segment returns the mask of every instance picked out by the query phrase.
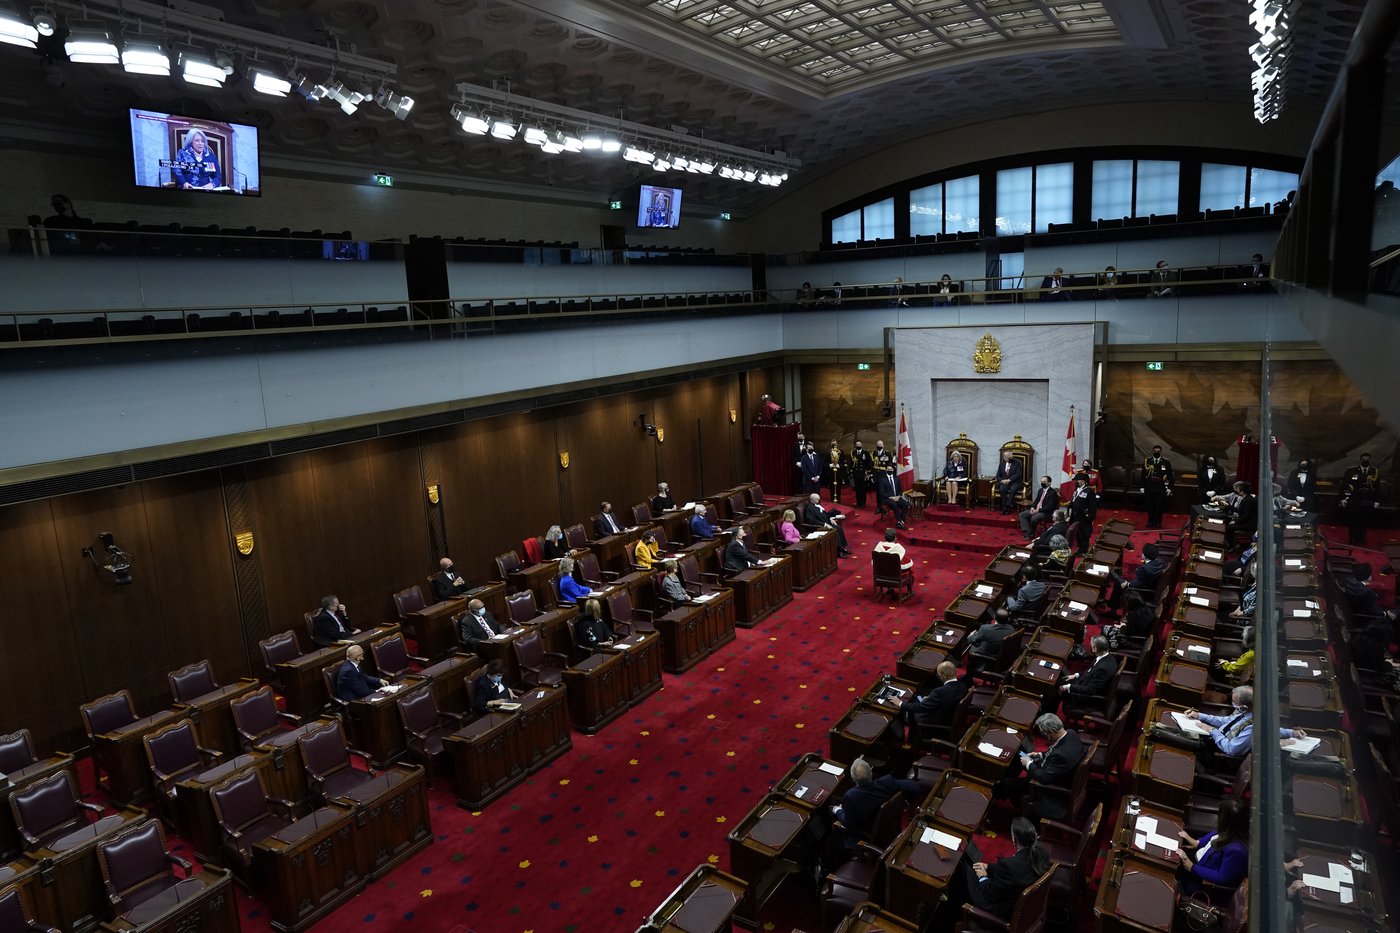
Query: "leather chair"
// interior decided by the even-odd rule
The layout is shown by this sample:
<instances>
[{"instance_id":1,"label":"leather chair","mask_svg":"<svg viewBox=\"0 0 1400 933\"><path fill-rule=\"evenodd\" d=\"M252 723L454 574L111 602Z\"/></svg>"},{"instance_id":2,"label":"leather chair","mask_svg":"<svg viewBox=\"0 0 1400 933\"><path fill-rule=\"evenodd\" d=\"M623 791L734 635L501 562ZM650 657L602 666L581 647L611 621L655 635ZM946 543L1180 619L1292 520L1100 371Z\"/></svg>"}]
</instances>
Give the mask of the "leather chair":
<instances>
[{"instance_id":1,"label":"leather chair","mask_svg":"<svg viewBox=\"0 0 1400 933\"><path fill-rule=\"evenodd\" d=\"M412 672L411 661L423 666L428 665L428 658L410 655L407 650L403 635L396 634L371 643L370 648L378 675L385 680L396 680L402 676Z\"/></svg>"},{"instance_id":2,"label":"leather chair","mask_svg":"<svg viewBox=\"0 0 1400 933\"><path fill-rule=\"evenodd\" d=\"M760 514L766 507L766 497L762 487L755 483L747 486L747 494L749 499L749 503L758 510L754 514Z\"/></svg>"},{"instance_id":3,"label":"leather chair","mask_svg":"<svg viewBox=\"0 0 1400 933\"><path fill-rule=\"evenodd\" d=\"M409 692L395 702L403 726L408 753L423 765L430 787L435 773L435 759L444 755L444 739L462 726L464 717L457 713L440 711L431 690L422 689Z\"/></svg>"},{"instance_id":4,"label":"leather chair","mask_svg":"<svg viewBox=\"0 0 1400 933\"><path fill-rule=\"evenodd\" d=\"M1367 744L1374 776L1376 816L1388 831L1392 840L1399 838L1400 828L1400 786L1385 756L1379 749L1374 742Z\"/></svg>"},{"instance_id":5,"label":"leather chair","mask_svg":"<svg viewBox=\"0 0 1400 933\"><path fill-rule=\"evenodd\" d=\"M872 552L872 563L875 594L878 599L885 593L901 602L912 597L914 582L912 567L908 569L901 568L901 559L899 555L892 553Z\"/></svg>"},{"instance_id":6,"label":"leather chair","mask_svg":"<svg viewBox=\"0 0 1400 933\"><path fill-rule=\"evenodd\" d=\"M1018 629L1005 636L996 656L972 650L968 651L968 672L975 682L983 683L1001 684L1016 658L1020 655L1028 633L1025 629Z\"/></svg>"},{"instance_id":7,"label":"leather chair","mask_svg":"<svg viewBox=\"0 0 1400 933\"><path fill-rule=\"evenodd\" d=\"M960 433L958 437L952 440L946 445L944 462L945 466L954 451L960 452L968 470L968 480L960 483L957 498L965 508L970 508L975 499L974 492L979 474L979 446L964 433ZM946 492L942 478L942 465L936 474L938 502L946 501Z\"/></svg>"},{"instance_id":8,"label":"leather chair","mask_svg":"<svg viewBox=\"0 0 1400 933\"><path fill-rule=\"evenodd\" d=\"M1022 893L1009 919L1005 920L993 913L977 908L971 904L965 904L955 927L955 933L1040 933L1045 929L1047 918L1047 906L1050 889L1050 882L1057 867L1052 864L1040 878Z\"/></svg>"},{"instance_id":9,"label":"leather chair","mask_svg":"<svg viewBox=\"0 0 1400 933\"><path fill-rule=\"evenodd\" d=\"M595 589L600 589L608 585L619 577L617 573L601 569L596 555L590 553L580 556L576 561L576 570L579 581L586 584Z\"/></svg>"},{"instance_id":10,"label":"leather chair","mask_svg":"<svg viewBox=\"0 0 1400 933\"><path fill-rule=\"evenodd\" d=\"M586 531L581 523L576 523L563 529L566 543L571 550L574 550L586 548L588 540Z\"/></svg>"},{"instance_id":11,"label":"leather chair","mask_svg":"<svg viewBox=\"0 0 1400 933\"><path fill-rule=\"evenodd\" d=\"M512 644L525 686L531 688L543 685L556 685L562 683L562 671L568 664L568 658L562 653L545 651L539 630L534 630L514 640Z\"/></svg>"},{"instance_id":12,"label":"leather chair","mask_svg":"<svg viewBox=\"0 0 1400 933\"><path fill-rule=\"evenodd\" d=\"M618 588L617 592L610 593L605 599L606 611L615 634L619 637L626 637L637 632L649 632L656 631L653 622L654 615L651 611L635 608L632 604L630 593L626 588Z\"/></svg>"},{"instance_id":13,"label":"leather chair","mask_svg":"<svg viewBox=\"0 0 1400 933\"><path fill-rule=\"evenodd\" d=\"M160 824L155 821L147 821L98 845L97 852L107 897L118 919L126 918L139 906L169 890L184 879L174 873L172 865L180 867L188 878L194 872L190 862L169 852Z\"/></svg>"},{"instance_id":14,"label":"leather chair","mask_svg":"<svg viewBox=\"0 0 1400 933\"><path fill-rule=\"evenodd\" d=\"M12 887L0 894L0 930L4 933L59 933L58 929L36 921L30 917L23 902L19 887Z\"/></svg>"},{"instance_id":15,"label":"leather chair","mask_svg":"<svg viewBox=\"0 0 1400 933\"><path fill-rule=\"evenodd\" d=\"M296 822L293 813L294 805L291 801L268 797L257 770L249 770L233 777L212 789L209 796L221 836L221 848L229 868L246 881L252 866L254 845ZM282 810L281 817L272 812L273 805Z\"/></svg>"},{"instance_id":16,"label":"leather chair","mask_svg":"<svg viewBox=\"0 0 1400 933\"><path fill-rule=\"evenodd\" d=\"M1099 744L1090 764L1090 782L1099 787L1108 789L1110 777L1124 760L1128 745L1136 742L1136 736L1128 733L1126 727L1133 714L1136 701L1130 700L1121 704L1116 716L1110 720L1093 713L1088 714L1080 721L1081 737L1090 734L1099 739Z\"/></svg>"},{"instance_id":17,"label":"leather chair","mask_svg":"<svg viewBox=\"0 0 1400 933\"><path fill-rule=\"evenodd\" d=\"M506 581L509 589L513 591L519 588L518 581L513 577L523 569L519 555L514 549L494 557L494 562L501 580Z\"/></svg>"},{"instance_id":18,"label":"leather chair","mask_svg":"<svg viewBox=\"0 0 1400 933\"><path fill-rule=\"evenodd\" d=\"M1040 826L1040 846L1055 865L1050 887L1050 910L1055 926L1065 929L1074 929L1078 914L1073 910L1078 893L1088 890L1088 881L1098 850L1094 847L1102 820L1103 803L1093 808L1081 829L1063 822L1043 820Z\"/></svg>"},{"instance_id":19,"label":"leather chair","mask_svg":"<svg viewBox=\"0 0 1400 933\"><path fill-rule=\"evenodd\" d=\"M1031 780L1028 810L1043 811L1047 803L1064 811L1064 816L1058 821L1074 825L1082 822L1087 801L1087 786L1093 758L1100 744L1098 740L1093 740L1086 748L1083 756L1068 786L1050 785Z\"/></svg>"},{"instance_id":20,"label":"leather chair","mask_svg":"<svg viewBox=\"0 0 1400 933\"><path fill-rule=\"evenodd\" d=\"M230 709L236 730L240 737L241 746L244 752L251 752L253 748L265 742L269 737L282 732L284 721L294 727L300 725L301 718L278 709L272 689L264 686L259 690L230 702Z\"/></svg>"},{"instance_id":21,"label":"leather chair","mask_svg":"<svg viewBox=\"0 0 1400 933\"><path fill-rule=\"evenodd\" d=\"M217 764L223 758L220 753L201 746L193 722L182 720L143 738L147 759L158 794L157 799L164 819L172 826L176 824L175 811L176 786L179 782Z\"/></svg>"},{"instance_id":22,"label":"leather chair","mask_svg":"<svg viewBox=\"0 0 1400 933\"><path fill-rule=\"evenodd\" d=\"M1185 832L1196 838L1217 828L1219 810L1225 798L1243 801L1251 789L1252 777L1252 755L1247 754L1241 758L1233 774L1227 778L1211 775L1198 775L1183 811Z\"/></svg>"},{"instance_id":23,"label":"leather chair","mask_svg":"<svg viewBox=\"0 0 1400 933\"><path fill-rule=\"evenodd\" d=\"M1108 497L1111 493L1115 496L1117 505L1122 506L1126 501L1125 497L1128 480L1127 470L1121 465L1110 466L1102 476L1104 505L1108 505Z\"/></svg>"},{"instance_id":24,"label":"leather chair","mask_svg":"<svg viewBox=\"0 0 1400 933\"><path fill-rule=\"evenodd\" d=\"M351 708L350 703L340 697L336 688L337 675L341 666L346 662L344 658L322 668L322 678L327 694L327 704L326 711L333 716L348 722L350 718Z\"/></svg>"},{"instance_id":25,"label":"leather chair","mask_svg":"<svg viewBox=\"0 0 1400 933\"><path fill-rule=\"evenodd\" d=\"M427 608L422 588L418 585L414 585L393 594L393 599L400 622L406 622L409 614Z\"/></svg>"},{"instance_id":26,"label":"leather chair","mask_svg":"<svg viewBox=\"0 0 1400 933\"><path fill-rule=\"evenodd\" d=\"M134 722L137 718L135 706L129 691L124 689L80 706L80 713L89 746L93 747L95 743L95 736L108 733ZM101 766L95 753L92 758L94 783L100 785L101 779Z\"/></svg>"},{"instance_id":27,"label":"leather chair","mask_svg":"<svg viewBox=\"0 0 1400 933\"><path fill-rule=\"evenodd\" d=\"M316 646L314 635L314 619L317 614L318 616L320 609L304 613L304 626L307 638L307 644L313 646L313 651Z\"/></svg>"},{"instance_id":28,"label":"leather chair","mask_svg":"<svg viewBox=\"0 0 1400 933\"><path fill-rule=\"evenodd\" d=\"M981 718L971 709L975 694L972 689L967 688L948 722L944 723L926 723L913 722L910 727L910 744L917 749L932 749L935 742L954 744L965 734L971 719Z\"/></svg>"},{"instance_id":29,"label":"leather chair","mask_svg":"<svg viewBox=\"0 0 1400 933\"><path fill-rule=\"evenodd\" d=\"M286 692L277 668L278 664L289 662L300 656L302 652L294 632L285 631L258 643L264 669L263 674L264 683L270 684L279 694Z\"/></svg>"},{"instance_id":30,"label":"leather chair","mask_svg":"<svg viewBox=\"0 0 1400 933\"><path fill-rule=\"evenodd\" d=\"M529 590L524 590L520 592L507 597L507 604L510 621L517 626L522 626L532 623L544 614L537 606L533 592Z\"/></svg>"},{"instance_id":31,"label":"leather chair","mask_svg":"<svg viewBox=\"0 0 1400 933\"><path fill-rule=\"evenodd\" d=\"M212 666L208 660L202 660L169 673L167 677L174 703L190 703L205 695L219 689Z\"/></svg>"},{"instance_id":32,"label":"leather chair","mask_svg":"<svg viewBox=\"0 0 1400 933\"><path fill-rule=\"evenodd\" d=\"M345 798L361 785L370 780L376 773L367 754L348 747L340 722L331 722L325 727L298 737L298 742L312 795L323 805L332 800ZM365 762L366 770L352 767L350 754L358 755Z\"/></svg>"},{"instance_id":33,"label":"leather chair","mask_svg":"<svg viewBox=\"0 0 1400 933\"><path fill-rule=\"evenodd\" d=\"M631 512L634 526L640 526L652 523L654 520L648 503L644 502L631 507Z\"/></svg>"},{"instance_id":34,"label":"leather chair","mask_svg":"<svg viewBox=\"0 0 1400 933\"><path fill-rule=\"evenodd\" d=\"M1010 452L1014 460L1020 463L1022 470L1022 486L1015 499L1018 510L1030 506L1032 492L1039 488L1034 471L1034 448L1018 434L1001 446L998 457L997 468L999 469L1005 453ZM994 504L996 500L996 486L994 482L993 489Z\"/></svg>"},{"instance_id":35,"label":"leather chair","mask_svg":"<svg viewBox=\"0 0 1400 933\"><path fill-rule=\"evenodd\" d=\"M883 880L884 859L887 853L867 842L859 842L852 856L825 875L820 888L820 921L822 930L834 930L839 923L863 902L880 900L884 887Z\"/></svg>"},{"instance_id":36,"label":"leather chair","mask_svg":"<svg viewBox=\"0 0 1400 933\"><path fill-rule=\"evenodd\" d=\"M682 557L678 564L678 573L686 590L693 596L703 595L716 592L721 589L719 576L717 574L702 572L699 568L698 560L693 554Z\"/></svg>"},{"instance_id":37,"label":"leather chair","mask_svg":"<svg viewBox=\"0 0 1400 933\"><path fill-rule=\"evenodd\" d=\"M1118 680L1123 675L1125 660L1118 656L1116 673L1109 681L1103 694L1077 696L1071 693L1064 694L1063 709L1064 719L1069 722L1078 722L1091 713L1110 720L1117 714Z\"/></svg>"},{"instance_id":38,"label":"leather chair","mask_svg":"<svg viewBox=\"0 0 1400 933\"><path fill-rule=\"evenodd\" d=\"M38 759L29 729L21 729L14 733L0 737L0 774L11 774L36 763Z\"/></svg>"},{"instance_id":39,"label":"leather chair","mask_svg":"<svg viewBox=\"0 0 1400 933\"><path fill-rule=\"evenodd\" d=\"M10 806L14 821L27 853L43 848L88 824L87 813L91 812L100 818L103 811L102 807L82 801L76 791L71 773L64 771L24 787L10 796Z\"/></svg>"}]
</instances>

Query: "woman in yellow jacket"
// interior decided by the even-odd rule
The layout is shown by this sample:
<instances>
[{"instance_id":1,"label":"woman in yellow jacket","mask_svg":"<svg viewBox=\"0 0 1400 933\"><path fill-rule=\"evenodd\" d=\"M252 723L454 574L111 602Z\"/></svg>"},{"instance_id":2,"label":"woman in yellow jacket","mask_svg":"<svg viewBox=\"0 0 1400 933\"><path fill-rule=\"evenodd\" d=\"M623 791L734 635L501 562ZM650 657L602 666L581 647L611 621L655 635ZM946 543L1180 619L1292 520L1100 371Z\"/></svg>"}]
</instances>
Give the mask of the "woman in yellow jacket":
<instances>
[{"instance_id":1,"label":"woman in yellow jacket","mask_svg":"<svg viewBox=\"0 0 1400 933\"><path fill-rule=\"evenodd\" d=\"M646 570L652 569L654 562L660 557L662 550L657 540L657 534L653 531L647 531L634 547L634 564Z\"/></svg>"}]
</instances>

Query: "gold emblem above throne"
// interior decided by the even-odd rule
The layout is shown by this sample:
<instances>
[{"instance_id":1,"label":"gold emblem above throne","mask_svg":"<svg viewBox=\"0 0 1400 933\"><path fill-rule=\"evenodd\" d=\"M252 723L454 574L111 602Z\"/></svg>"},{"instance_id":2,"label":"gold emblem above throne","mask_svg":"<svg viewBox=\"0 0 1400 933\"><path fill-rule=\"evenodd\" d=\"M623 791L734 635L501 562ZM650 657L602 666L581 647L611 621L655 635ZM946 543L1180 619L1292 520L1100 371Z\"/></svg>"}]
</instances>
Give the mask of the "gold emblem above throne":
<instances>
[{"instance_id":1,"label":"gold emblem above throne","mask_svg":"<svg viewBox=\"0 0 1400 933\"><path fill-rule=\"evenodd\" d=\"M999 343L990 333L986 333L977 343L973 356L974 369L976 373L997 373L1001 372L1002 353Z\"/></svg>"}]
</instances>

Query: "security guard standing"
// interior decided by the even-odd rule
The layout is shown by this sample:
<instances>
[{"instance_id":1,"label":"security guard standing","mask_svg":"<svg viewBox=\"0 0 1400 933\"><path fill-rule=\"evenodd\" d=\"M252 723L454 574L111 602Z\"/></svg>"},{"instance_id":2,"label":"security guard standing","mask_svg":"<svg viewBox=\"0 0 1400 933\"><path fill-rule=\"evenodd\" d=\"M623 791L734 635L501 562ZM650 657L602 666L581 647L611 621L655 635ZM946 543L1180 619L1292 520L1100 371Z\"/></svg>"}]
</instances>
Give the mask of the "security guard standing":
<instances>
[{"instance_id":1,"label":"security guard standing","mask_svg":"<svg viewBox=\"0 0 1400 933\"><path fill-rule=\"evenodd\" d=\"M1171 496L1174 477L1173 467L1170 461L1162 457L1162 449L1160 445L1153 445L1151 456L1144 459L1142 470L1143 490L1147 515L1147 529L1158 529L1162 527L1163 513L1166 499Z\"/></svg>"},{"instance_id":2,"label":"security guard standing","mask_svg":"<svg viewBox=\"0 0 1400 933\"><path fill-rule=\"evenodd\" d=\"M1370 453L1362 453L1359 458L1359 464L1348 469L1343 479L1340 506L1347 516L1349 531L1349 542L1354 545L1365 545L1367 531L1378 497L1379 471L1371 465Z\"/></svg>"},{"instance_id":3,"label":"security guard standing","mask_svg":"<svg viewBox=\"0 0 1400 933\"><path fill-rule=\"evenodd\" d=\"M885 448L883 440L877 440L873 458L873 474L893 474L895 470L895 463L893 455ZM877 515L883 515L885 511L885 503L881 500L877 491ZM872 484L878 491L879 485L876 476L872 476Z\"/></svg>"},{"instance_id":4,"label":"security guard standing","mask_svg":"<svg viewBox=\"0 0 1400 933\"><path fill-rule=\"evenodd\" d=\"M860 508L864 508L866 504L866 498L873 485L874 461L869 451L865 449L861 441L856 440L850 458L850 475L854 490L855 505Z\"/></svg>"}]
</instances>

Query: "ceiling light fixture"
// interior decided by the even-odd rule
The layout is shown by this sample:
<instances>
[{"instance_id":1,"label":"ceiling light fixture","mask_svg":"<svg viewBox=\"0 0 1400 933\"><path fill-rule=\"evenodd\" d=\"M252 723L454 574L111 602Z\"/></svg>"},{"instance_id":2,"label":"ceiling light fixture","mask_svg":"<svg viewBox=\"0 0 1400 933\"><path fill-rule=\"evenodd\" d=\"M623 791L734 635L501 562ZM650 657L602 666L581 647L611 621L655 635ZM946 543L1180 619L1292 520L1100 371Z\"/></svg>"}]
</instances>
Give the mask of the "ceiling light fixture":
<instances>
[{"instance_id":1,"label":"ceiling light fixture","mask_svg":"<svg viewBox=\"0 0 1400 933\"><path fill-rule=\"evenodd\" d=\"M546 131L539 127L532 126L523 128L523 141L528 144L539 146L545 143L547 136Z\"/></svg>"},{"instance_id":2,"label":"ceiling light fixture","mask_svg":"<svg viewBox=\"0 0 1400 933\"><path fill-rule=\"evenodd\" d=\"M133 38L124 43L121 54L121 65L127 73L161 76L169 76L171 69L170 58L163 43L155 39Z\"/></svg>"},{"instance_id":3,"label":"ceiling light fixture","mask_svg":"<svg viewBox=\"0 0 1400 933\"><path fill-rule=\"evenodd\" d=\"M196 53L181 52L179 60L183 78L186 82L200 86L213 87L222 87L227 77L225 70L210 60Z\"/></svg>"},{"instance_id":4,"label":"ceiling light fixture","mask_svg":"<svg viewBox=\"0 0 1400 933\"><path fill-rule=\"evenodd\" d=\"M277 97L286 97L292 89L292 82L268 72L260 70L253 70L248 73L254 92Z\"/></svg>"},{"instance_id":5,"label":"ceiling light fixture","mask_svg":"<svg viewBox=\"0 0 1400 933\"><path fill-rule=\"evenodd\" d=\"M0 9L0 43L9 44L32 49L37 48L37 41L41 32L36 26L22 19L12 10Z\"/></svg>"},{"instance_id":6,"label":"ceiling light fixture","mask_svg":"<svg viewBox=\"0 0 1400 933\"><path fill-rule=\"evenodd\" d=\"M490 132L493 137L504 140L514 139L518 131L518 127L507 119L503 118L495 118L492 123Z\"/></svg>"},{"instance_id":7,"label":"ceiling light fixture","mask_svg":"<svg viewBox=\"0 0 1400 933\"><path fill-rule=\"evenodd\" d=\"M56 33L58 26L56 16L51 12L47 10L42 10L34 15L33 23L39 35L45 37L51 37Z\"/></svg>"},{"instance_id":8,"label":"ceiling light fixture","mask_svg":"<svg viewBox=\"0 0 1400 933\"><path fill-rule=\"evenodd\" d=\"M71 30L69 36L65 42L65 52L71 62L85 64L119 65L121 61L120 51L108 32L100 29L75 28Z\"/></svg>"},{"instance_id":9,"label":"ceiling light fixture","mask_svg":"<svg viewBox=\"0 0 1400 933\"><path fill-rule=\"evenodd\" d=\"M451 110L451 116L461 127L463 131L473 135L485 135L490 129L490 122L479 112L460 103L453 106Z\"/></svg>"}]
</instances>

